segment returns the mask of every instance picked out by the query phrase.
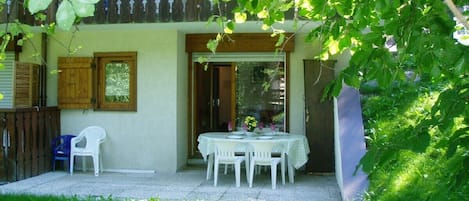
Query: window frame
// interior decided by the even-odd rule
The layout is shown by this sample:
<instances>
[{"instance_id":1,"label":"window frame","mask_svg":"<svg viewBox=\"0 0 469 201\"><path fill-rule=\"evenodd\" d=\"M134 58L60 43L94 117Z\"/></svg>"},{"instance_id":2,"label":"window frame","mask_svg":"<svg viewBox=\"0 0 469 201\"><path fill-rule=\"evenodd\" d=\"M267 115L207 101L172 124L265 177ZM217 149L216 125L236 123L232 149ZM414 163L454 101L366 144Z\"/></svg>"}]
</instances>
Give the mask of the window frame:
<instances>
[{"instance_id":1,"label":"window frame","mask_svg":"<svg viewBox=\"0 0 469 201\"><path fill-rule=\"evenodd\" d=\"M94 54L95 62L97 70L97 85L96 106L95 110L110 111L137 111L137 52L98 52ZM106 84L106 79L105 68L108 60L120 61L129 65L129 97L130 102L106 102L105 98Z\"/></svg>"}]
</instances>

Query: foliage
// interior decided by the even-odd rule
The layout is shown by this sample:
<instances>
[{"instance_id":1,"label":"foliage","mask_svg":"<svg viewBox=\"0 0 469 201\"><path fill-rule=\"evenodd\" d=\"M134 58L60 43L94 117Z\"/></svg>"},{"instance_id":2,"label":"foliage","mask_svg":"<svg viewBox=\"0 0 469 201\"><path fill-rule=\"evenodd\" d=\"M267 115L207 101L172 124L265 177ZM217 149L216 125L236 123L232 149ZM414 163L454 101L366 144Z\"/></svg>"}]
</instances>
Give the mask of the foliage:
<instances>
[{"instance_id":1,"label":"foliage","mask_svg":"<svg viewBox=\"0 0 469 201\"><path fill-rule=\"evenodd\" d=\"M106 102L121 103L130 103L130 70L129 66L125 63L110 63L105 66L105 74L106 79L105 84L106 88L105 89L105 96Z\"/></svg>"},{"instance_id":2,"label":"foliage","mask_svg":"<svg viewBox=\"0 0 469 201\"><path fill-rule=\"evenodd\" d=\"M437 165L428 160L420 165L431 166L435 184L426 186L429 193L415 195L411 193L398 195L396 200L440 200L445 193L454 192L456 200L461 192L467 192L467 186L469 158L469 106L469 47L462 44L453 38L453 32L460 27L453 18L454 13L467 32L469 27L459 11L453 7L453 0L423 0L401 1L374 0L368 1L337 0L293 1L273 0L275 1L237 0L237 6L232 10L234 19L227 18L228 14L220 12L209 19L209 23L216 22L222 30L216 37L207 43L208 49L215 53L219 42L228 38L234 31L237 23L242 23L247 19L257 19L262 22L261 29L272 31L272 36L280 36L277 45L281 50L281 45L285 39L283 30L277 29L277 24L283 22L287 13L294 13L295 19L294 28L301 29L303 23L320 23L307 32L306 42L321 41L321 53L316 57L324 61L344 52L350 52L352 56L347 66L339 74L336 80L326 87L324 99L339 95L343 83L359 89L363 84L374 80L381 90L386 90L394 87L402 90L387 94L391 99L380 100L382 105L377 105L376 113L384 118L404 116L403 122L397 121L381 122L368 130L374 133L370 137L369 146L378 148L369 150L361 162L360 168L369 173L372 185L370 189L379 189L381 180L374 174L384 174L402 156L408 161L417 163L420 157L436 157ZM403 90L412 84L405 84L409 78L405 72L410 70L415 73L415 77L428 77L428 81L432 83L431 93L426 96L416 96L418 105L402 102L409 94ZM412 187L426 181L421 179L409 179L405 186L409 191L424 192ZM421 167L416 164L396 165L395 169L405 170L411 167ZM455 2L457 6L469 5L468 0L459 0ZM374 191L369 194L386 195L386 191ZM436 168L443 168L446 172L438 173ZM440 189L437 184L444 185L449 189ZM389 186L399 187L399 183L390 183ZM417 169L410 176L420 175ZM365 113L373 114L365 108ZM395 132L403 133L398 137ZM375 121L380 118L367 120ZM430 149L435 151L427 153ZM221 2L215 1L220 6ZM433 92L439 95L433 96Z\"/></svg>"},{"instance_id":3,"label":"foliage","mask_svg":"<svg viewBox=\"0 0 469 201\"><path fill-rule=\"evenodd\" d=\"M55 27L57 26L62 29L68 31L72 28L73 25L78 23L81 18L94 15L95 5L100 0L65 0L59 1L57 12L55 14L55 22L47 18L47 10L53 1L51 0L29 0L24 2L26 4L20 3L17 5L28 9L28 11L34 15L36 22L40 23L44 33L51 34L55 33ZM0 24L5 29L0 31L1 42L0 45L0 61L3 60L6 46L13 38L21 35L23 37L18 41L18 45L22 45L26 41L33 36L30 26L22 23L16 19L8 19L9 15L7 15L6 24ZM0 10L7 8L6 0L0 0ZM12 3L17 3L17 1L12 1Z\"/></svg>"},{"instance_id":4,"label":"foliage","mask_svg":"<svg viewBox=\"0 0 469 201\"><path fill-rule=\"evenodd\" d=\"M244 120L244 125L242 126L245 126L248 131L253 131L257 126L257 119L256 121L255 117L251 116L246 116Z\"/></svg>"},{"instance_id":5,"label":"foliage","mask_svg":"<svg viewBox=\"0 0 469 201\"><path fill-rule=\"evenodd\" d=\"M47 18L48 7L50 6L53 1L51 0L28 0L23 2L11 1L10 4L18 4L18 6L22 6L34 15L36 22L40 23L44 33L51 35L55 33L56 25L63 30L69 31L73 25L79 22L81 18L94 15L95 5L100 0L63 0L59 1L57 12L55 14L56 23ZM24 24L16 19L9 19L10 15L6 15L7 19L5 24L0 24L0 27L4 27L4 29L0 31L0 69L4 68L2 62L5 58L5 49L12 39L18 38L17 45L22 46L23 44L34 36L31 30L31 26ZM0 0L0 11L7 8L7 0ZM68 50L70 53L74 51L69 46ZM0 100L3 99L3 94L0 93Z\"/></svg>"},{"instance_id":6,"label":"foliage","mask_svg":"<svg viewBox=\"0 0 469 201\"><path fill-rule=\"evenodd\" d=\"M469 175L467 148L459 147L453 153L449 154L450 149L446 149L451 132L445 133L433 128L427 133L419 134L419 128L426 127L427 121L431 120L432 105L441 99L441 91L448 87L448 82L432 83L427 79L417 83L409 82L395 86L387 90L374 90L370 93L366 93L362 101L366 132L368 139L368 153L362 161L372 160L373 163L363 162L363 169L369 172L371 186L364 200L465 200L469 194L469 185L468 181ZM458 124L453 129L467 127L467 123L456 120Z\"/></svg>"}]
</instances>

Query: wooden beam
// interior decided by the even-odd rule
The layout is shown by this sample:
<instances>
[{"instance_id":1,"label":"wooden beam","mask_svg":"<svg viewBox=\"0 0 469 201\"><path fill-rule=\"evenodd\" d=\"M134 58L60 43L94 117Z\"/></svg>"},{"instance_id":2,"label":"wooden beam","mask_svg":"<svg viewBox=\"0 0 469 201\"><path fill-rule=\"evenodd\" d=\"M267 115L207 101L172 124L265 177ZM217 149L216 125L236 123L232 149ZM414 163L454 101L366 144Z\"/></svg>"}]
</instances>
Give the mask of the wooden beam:
<instances>
[{"instance_id":1,"label":"wooden beam","mask_svg":"<svg viewBox=\"0 0 469 201\"><path fill-rule=\"evenodd\" d=\"M241 33L237 34L230 34L229 37L224 40L218 45L217 52L271 52L276 51L277 47L274 45L277 43L278 37L271 37L269 33ZM211 52L207 47L207 42L211 39L215 39L217 34L209 33L211 34L190 34L186 35L186 52ZM294 51L294 37L285 44L283 51L288 52ZM288 37L292 35L290 32L287 36Z\"/></svg>"}]
</instances>

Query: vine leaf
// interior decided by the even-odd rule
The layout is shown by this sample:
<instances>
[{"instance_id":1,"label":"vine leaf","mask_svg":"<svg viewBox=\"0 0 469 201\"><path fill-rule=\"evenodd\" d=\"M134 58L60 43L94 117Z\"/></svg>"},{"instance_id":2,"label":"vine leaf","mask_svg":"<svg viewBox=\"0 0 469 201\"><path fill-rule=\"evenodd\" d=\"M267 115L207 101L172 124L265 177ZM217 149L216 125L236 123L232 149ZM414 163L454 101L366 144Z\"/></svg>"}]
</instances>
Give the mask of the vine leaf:
<instances>
[{"instance_id":1,"label":"vine leaf","mask_svg":"<svg viewBox=\"0 0 469 201\"><path fill-rule=\"evenodd\" d=\"M79 0L72 0L72 4L75 12L77 16L82 17L86 17L93 16L94 14L95 9L94 4L87 3L83 3Z\"/></svg>"},{"instance_id":2,"label":"vine leaf","mask_svg":"<svg viewBox=\"0 0 469 201\"><path fill-rule=\"evenodd\" d=\"M28 7L29 12L32 14L34 14L42 10L45 10L49 5L52 1L53 0L29 0Z\"/></svg>"},{"instance_id":3,"label":"vine leaf","mask_svg":"<svg viewBox=\"0 0 469 201\"><path fill-rule=\"evenodd\" d=\"M57 11L56 16L57 23L60 28L64 30L70 30L75 20L75 12L72 5L69 1L65 0L60 4Z\"/></svg>"}]
</instances>

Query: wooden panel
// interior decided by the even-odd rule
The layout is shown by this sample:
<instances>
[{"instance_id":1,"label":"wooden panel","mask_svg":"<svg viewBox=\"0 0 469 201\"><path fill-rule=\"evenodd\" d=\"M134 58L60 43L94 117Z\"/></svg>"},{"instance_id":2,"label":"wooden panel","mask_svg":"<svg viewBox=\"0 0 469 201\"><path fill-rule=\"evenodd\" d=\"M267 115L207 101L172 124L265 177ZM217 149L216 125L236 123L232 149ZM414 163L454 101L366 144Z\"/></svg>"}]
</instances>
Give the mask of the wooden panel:
<instances>
[{"instance_id":1,"label":"wooden panel","mask_svg":"<svg viewBox=\"0 0 469 201\"><path fill-rule=\"evenodd\" d=\"M60 57L58 61L59 74L58 75L58 104L59 108L68 108L81 109L92 108L93 106L92 100L93 96L93 70L92 66L93 58L89 57Z\"/></svg>"},{"instance_id":2,"label":"wooden panel","mask_svg":"<svg viewBox=\"0 0 469 201\"><path fill-rule=\"evenodd\" d=\"M16 170L17 162L17 153L16 155L17 147L17 138L15 126L16 120L15 113L7 113L6 117L7 131L9 138L9 146L7 158L7 181L17 181L17 175Z\"/></svg>"},{"instance_id":3,"label":"wooden panel","mask_svg":"<svg viewBox=\"0 0 469 201\"><path fill-rule=\"evenodd\" d=\"M0 185L8 182L8 158L7 153L8 151L4 148L9 146L8 145L8 138L6 120L6 113L0 113L0 145L1 143L0 152Z\"/></svg>"},{"instance_id":4,"label":"wooden panel","mask_svg":"<svg viewBox=\"0 0 469 201\"><path fill-rule=\"evenodd\" d=\"M25 63L17 62L15 68L15 86L16 84L15 91L15 107L30 107L39 105L39 65L30 63Z\"/></svg>"},{"instance_id":5,"label":"wooden panel","mask_svg":"<svg viewBox=\"0 0 469 201\"><path fill-rule=\"evenodd\" d=\"M32 166L32 151L31 146L32 148L32 144L31 123L31 112L29 111L23 113L24 121L24 140L23 144L24 158L24 178L28 178L32 176L31 174Z\"/></svg>"},{"instance_id":6,"label":"wooden panel","mask_svg":"<svg viewBox=\"0 0 469 201\"><path fill-rule=\"evenodd\" d=\"M128 23L132 21L131 18L131 13L130 0L121 0L120 9L120 16L119 14L120 19L119 22L122 23Z\"/></svg>"},{"instance_id":7,"label":"wooden panel","mask_svg":"<svg viewBox=\"0 0 469 201\"><path fill-rule=\"evenodd\" d=\"M187 0L186 2L185 9L186 7L185 18L187 22L196 21L198 17L199 8L198 7L200 0Z\"/></svg>"},{"instance_id":8,"label":"wooden panel","mask_svg":"<svg viewBox=\"0 0 469 201\"><path fill-rule=\"evenodd\" d=\"M49 163L49 161L45 161L45 156L48 149L48 147L45 147L45 143L46 129L45 131L46 117L45 112L40 112L38 115L38 120L39 124L38 131L38 170L39 173L42 173L47 171L46 166L47 163Z\"/></svg>"},{"instance_id":9,"label":"wooden panel","mask_svg":"<svg viewBox=\"0 0 469 201\"><path fill-rule=\"evenodd\" d=\"M172 20L176 22L180 22L184 20L184 13L183 9L184 5L182 1L183 0L174 0L173 4L172 5Z\"/></svg>"},{"instance_id":10,"label":"wooden panel","mask_svg":"<svg viewBox=\"0 0 469 201\"><path fill-rule=\"evenodd\" d=\"M31 138L32 142L31 147L31 167L32 165L31 172L31 176L35 176L39 175L39 168L38 157L39 159L38 150L38 115L39 117L38 113L40 112L32 112L31 115Z\"/></svg>"},{"instance_id":11,"label":"wooden panel","mask_svg":"<svg viewBox=\"0 0 469 201\"><path fill-rule=\"evenodd\" d=\"M1 128L0 141L3 147L0 151L0 183L12 182L28 178L51 170L50 162L51 156L51 139L60 134L60 111L55 107L42 107L38 109L33 108L9 109L0 111L0 130Z\"/></svg>"},{"instance_id":12,"label":"wooden panel","mask_svg":"<svg viewBox=\"0 0 469 201\"><path fill-rule=\"evenodd\" d=\"M233 41L224 41L220 43L217 49L217 52L272 52L276 50L275 44L277 43L278 37L271 37L270 34L260 33L244 33L242 34L231 34L230 36ZM211 39L216 38L216 34L187 34L186 37L186 52L207 52L211 51L207 48L207 42ZM294 50L294 38L291 38L285 46L283 51L290 52ZM287 36L291 36L291 34L287 34Z\"/></svg>"},{"instance_id":13,"label":"wooden panel","mask_svg":"<svg viewBox=\"0 0 469 201\"><path fill-rule=\"evenodd\" d=\"M211 1L209 0L201 0L200 7L199 16L199 20L202 21L207 21L210 16L212 15L211 6Z\"/></svg>"},{"instance_id":14,"label":"wooden panel","mask_svg":"<svg viewBox=\"0 0 469 201\"><path fill-rule=\"evenodd\" d=\"M322 62L318 60L304 60L304 73L305 95L306 135L308 139L310 150L309 159L306 165L306 170L309 172L335 172L334 147L334 126L333 105L333 101L325 101L321 102L321 98L325 87L330 81L334 79L334 65L335 61Z\"/></svg>"},{"instance_id":15,"label":"wooden panel","mask_svg":"<svg viewBox=\"0 0 469 201\"><path fill-rule=\"evenodd\" d=\"M23 112L22 114L21 112L16 114L16 142L15 140L16 146L16 162L17 160L16 168L15 173L16 171L16 178L17 180L21 180L25 178L24 172L25 168L25 146L24 142L25 142L24 121Z\"/></svg>"},{"instance_id":16,"label":"wooden panel","mask_svg":"<svg viewBox=\"0 0 469 201\"><path fill-rule=\"evenodd\" d=\"M158 7L159 11L159 21L162 22L168 22L170 19L170 5L168 1L169 0L161 0Z\"/></svg>"},{"instance_id":17,"label":"wooden panel","mask_svg":"<svg viewBox=\"0 0 469 201\"><path fill-rule=\"evenodd\" d=\"M102 24L106 22L107 20L107 13L105 5L105 1L99 1L95 6L95 10L94 17L97 24Z\"/></svg>"},{"instance_id":18,"label":"wooden panel","mask_svg":"<svg viewBox=\"0 0 469 201\"><path fill-rule=\"evenodd\" d=\"M108 2L108 23L118 23L118 18L119 18L118 14L118 10L117 1L113 0L109 1Z\"/></svg>"},{"instance_id":19,"label":"wooden panel","mask_svg":"<svg viewBox=\"0 0 469 201\"><path fill-rule=\"evenodd\" d=\"M148 7L144 7L143 1L141 0L136 0L134 3L134 9L133 16L134 22L139 23L144 22L145 20L145 16L148 12Z\"/></svg>"},{"instance_id":20,"label":"wooden panel","mask_svg":"<svg viewBox=\"0 0 469 201\"><path fill-rule=\"evenodd\" d=\"M156 14L156 9L157 7L155 1L147 1L146 6L146 22L155 22L157 17ZM135 11L138 12L140 11Z\"/></svg>"}]
</instances>

